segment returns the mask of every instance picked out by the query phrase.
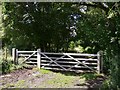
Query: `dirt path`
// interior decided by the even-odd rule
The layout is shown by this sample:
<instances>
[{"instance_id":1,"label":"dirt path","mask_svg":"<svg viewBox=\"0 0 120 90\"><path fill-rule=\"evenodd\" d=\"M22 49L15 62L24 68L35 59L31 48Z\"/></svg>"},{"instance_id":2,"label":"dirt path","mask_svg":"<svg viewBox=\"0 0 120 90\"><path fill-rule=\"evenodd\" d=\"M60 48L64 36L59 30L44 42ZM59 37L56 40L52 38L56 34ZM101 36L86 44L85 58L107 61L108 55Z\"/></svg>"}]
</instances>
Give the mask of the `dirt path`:
<instances>
[{"instance_id":1,"label":"dirt path","mask_svg":"<svg viewBox=\"0 0 120 90\"><path fill-rule=\"evenodd\" d=\"M100 76L94 79L90 80L86 80L85 78L81 78L80 76L75 74L76 75L72 75L68 74L67 75L62 73L49 71L45 70L40 70L40 71L36 69L25 69L23 70L17 70L9 74L3 75L0 76L0 88L85 88L83 89L88 90L90 88L96 88L100 87L102 83L105 79L104 77Z\"/></svg>"}]
</instances>

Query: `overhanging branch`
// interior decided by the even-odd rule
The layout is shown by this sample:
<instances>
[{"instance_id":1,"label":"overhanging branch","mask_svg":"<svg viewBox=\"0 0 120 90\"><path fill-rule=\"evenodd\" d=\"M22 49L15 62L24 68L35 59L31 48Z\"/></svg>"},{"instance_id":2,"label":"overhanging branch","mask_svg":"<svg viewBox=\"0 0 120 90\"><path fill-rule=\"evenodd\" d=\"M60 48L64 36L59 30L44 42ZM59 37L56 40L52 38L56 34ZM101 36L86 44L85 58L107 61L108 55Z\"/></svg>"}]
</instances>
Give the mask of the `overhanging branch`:
<instances>
[{"instance_id":1,"label":"overhanging branch","mask_svg":"<svg viewBox=\"0 0 120 90\"><path fill-rule=\"evenodd\" d=\"M109 7L105 6L102 2L92 3L83 2L79 3L79 6L82 5L90 7L99 8L103 10L107 13L108 13L109 9Z\"/></svg>"}]
</instances>

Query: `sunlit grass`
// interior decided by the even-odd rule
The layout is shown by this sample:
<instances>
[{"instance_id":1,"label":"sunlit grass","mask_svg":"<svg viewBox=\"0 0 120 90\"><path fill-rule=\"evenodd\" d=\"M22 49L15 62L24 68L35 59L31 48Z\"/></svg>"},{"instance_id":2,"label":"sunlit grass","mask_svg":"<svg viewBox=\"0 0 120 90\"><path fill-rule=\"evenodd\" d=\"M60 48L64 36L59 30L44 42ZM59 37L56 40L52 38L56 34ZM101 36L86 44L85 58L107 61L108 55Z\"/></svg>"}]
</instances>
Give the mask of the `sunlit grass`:
<instances>
[{"instance_id":1,"label":"sunlit grass","mask_svg":"<svg viewBox=\"0 0 120 90\"><path fill-rule=\"evenodd\" d=\"M47 88L45 87L49 88L53 88L51 87L56 88L61 88L62 87L67 88L73 84L78 78L79 80L79 77L71 75L72 76L68 76L64 74L60 73L54 73L56 74L54 78L50 79L47 80L42 83L42 85L40 85L40 88Z\"/></svg>"},{"instance_id":2,"label":"sunlit grass","mask_svg":"<svg viewBox=\"0 0 120 90\"><path fill-rule=\"evenodd\" d=\"M48 74L52 72L53 71L43 69L41 68L42 69L37 68L33 68L33 70L37 70L38 71L42 74Z\"/></svg>"},{"instance_id":3,"label":"sunlit grass","mask_svg":"<svg viewBox=\"0 0 120 90\"><path fill-rule=\"evenodd\" d=\"M84 73L86 74L82 74L81 73L80 78L85 78L86 82L88 80L92 80L98 78L96 77L100 77L105 76L103 74L91 73Z\"/></svg>"}]
</instances>

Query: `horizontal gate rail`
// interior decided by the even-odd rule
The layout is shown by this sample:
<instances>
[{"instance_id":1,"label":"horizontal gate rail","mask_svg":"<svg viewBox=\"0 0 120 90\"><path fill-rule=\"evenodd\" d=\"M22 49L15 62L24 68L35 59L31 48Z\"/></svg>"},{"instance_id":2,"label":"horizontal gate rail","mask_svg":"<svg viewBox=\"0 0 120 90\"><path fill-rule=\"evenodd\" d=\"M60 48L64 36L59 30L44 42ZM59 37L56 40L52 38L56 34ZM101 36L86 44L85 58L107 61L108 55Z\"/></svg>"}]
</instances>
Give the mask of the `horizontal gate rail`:
<instances>
[{"instance_id":1,"label":"horizontal gate rail","mask_svg":"<svg viewBox=\"0 0 120 90\"><path fill-rule=\"evenodd\" d=\"M17 53L32 53L37 51L17 51Z\"/></svg>"},{"instance_id":2,"label":"horizontal gate rail","mask_svg":"<svg viewBox=\"0 0 120 90\"><path fill-rule=\"evenodd\" d=\"M19 54L19 56L23 56L23 57L31 55L29 54ZM37 58L37 55L33 55L36 56Z\"/></svg>"},{"instance_id":3,"label":"horizontal gate rail","mask_svg":"<svg viewBox=\"0 0 120 90\"><path fill-rule=\"evenodd\" d=\"M74 60L78 62L76 65L77 66L80 64L82 64L86 67L92 70L93 71L95 70L85 64L81 62L76 59L75 59L71 56L68 54L66 54L67 56ZM73 65L71 68L68 69L70 69L74 67Z\"/></svg>"},{"instance_id":4,"label":"horizontal gate rail","mask_svg":"<svg viewBox=\"0 0 120 90\"><path fill-rule=\"evenodd\" d=\"M57 63L64 63L64 64L66 63L71 64L69 63L73 64L76 64L78 62L73 62L61 61L57 61ZM97 63L91 63L85 62L85 64L87 64L90 65L88 64L93 65L97 65ZM45 63L49 63L50 61L41 60L41 62Z\"/></svg>"},{"instance_id":5,"label":"horizontal gate rail","mask_svg":"<svg viewBox=\"0 0 120 90\"><path fill-rule=\"evenodd\" d=\"M76 56L97 56L97 54L91 54L79 53L55 53L43 52L44 54L48 54L57 55L61 55L66 54Z\"/></svg>"},{"instance_id":6,"label":"horizontal gate rail","mask_svg":"<svg viewBox=\"0 0 120 90\"><path fill-rule=\"evenodd\" d=\"M47 66L57 66L59 65L53 64L42 64L40 65ZM86 68L88 67L80 66L73 66L76 68ZM64 67L69 67L70 69L71 65L60 65ZM92 67L90 68L97 69L97 67L96 67Z\"/></svg>"},{"instance_id":7,"label":"horizontal gate rail","mask_svg":"<svg viewBox=\"0 0 120 90\"><path fill-rule=\"evenodd\" d=\"M79 60L83 60L90 61L88 60L92 61L90 60L94 61L97 61L99 59L95 59L89 58L90 59L80 58L75 58L75 59ZM52 59L57 59L59 57L49 57ZM61 58L67 60L73 60L70 58ZM40 57L43 59L48 59L45 57Z\"/></svg>"},{"instance_id":8,"label":"horizontal gate rail","mask_svg":"<svg viewBox=\"0 0 120 90\"><path fill-rule=\"evenodd\" d=\"M98 54L94 54L78 53L57 53L45 52L41 52L40 48L35 51L20 51L17 49L13 48L12 50L12 54L13 58L15 64L18 64L18 58L23 57L24 59L25 60L21 63L24 63L32 65L37 65L38 68L53 69L67 71L80 71L87 72L85 71L94 72L100 73L100 71L102 71L103 64L102 59L102 55L101 57L102 53L100 52L96 53Z\"/></svg>"}]
</instances>

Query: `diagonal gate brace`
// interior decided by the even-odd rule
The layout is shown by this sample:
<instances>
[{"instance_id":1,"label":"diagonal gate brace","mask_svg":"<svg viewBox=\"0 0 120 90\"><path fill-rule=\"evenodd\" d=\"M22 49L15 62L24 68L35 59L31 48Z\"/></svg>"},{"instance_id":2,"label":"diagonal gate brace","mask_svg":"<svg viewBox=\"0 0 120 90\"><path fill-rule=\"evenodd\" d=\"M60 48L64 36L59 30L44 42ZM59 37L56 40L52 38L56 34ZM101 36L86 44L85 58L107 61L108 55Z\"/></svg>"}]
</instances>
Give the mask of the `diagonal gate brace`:
<instances>
[{"instance_id":1,"label":"diagonal gate brace","mask_svg":"<svg viewBox=\"0 0 120 90\"><path fill-rule=\"evenodd\" d=\"M76 66L77 65L77 67L80 63L81 64L90 69L91 70L97 72L95 70L83 63L69 55L65 53L63 53L72 59L78 62L78 64L77 64L72 67L71 66L68 70Z\"/></svg>"},{"instance_id":2,"label":"diagonal gate brace","mask_svg":"<svg viewBox=\"0 0 120 90\"><path fill-rule=\"evenodd\" d=\"M41 54L50 60L52 61L50 62L53 62L64 70L66 71L68 70L53 60L49 57L43 53L41 53Z\"/></svg>"}]
</instances>

